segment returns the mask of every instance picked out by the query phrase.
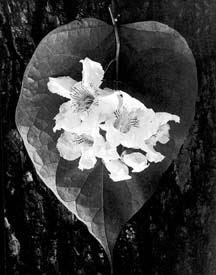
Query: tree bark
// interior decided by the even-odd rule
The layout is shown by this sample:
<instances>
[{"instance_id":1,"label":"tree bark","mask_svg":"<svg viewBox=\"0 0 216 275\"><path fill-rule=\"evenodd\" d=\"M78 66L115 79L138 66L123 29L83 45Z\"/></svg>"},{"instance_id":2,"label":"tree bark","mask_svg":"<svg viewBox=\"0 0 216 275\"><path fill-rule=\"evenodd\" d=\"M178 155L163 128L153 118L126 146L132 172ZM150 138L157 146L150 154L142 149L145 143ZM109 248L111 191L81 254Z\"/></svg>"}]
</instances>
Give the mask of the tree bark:
<instances>
[{"instance_id":1,"label":"tree bark","mask_svg":"<svg viewBox=\"0 0 216 275\"><path fill-rule=\"evenodd\" d=\"M114 274L130 275L134 274L171 275L216 275L216 121L216 4L215 0L196 0L192 1L176 0L168 1L154 0L150 1L144 0L118 0L121 23L152 20L164 23L177 30L185 37L193 52L197 63L199 87L194 121L178 156L163 176L157 190L152 197L134 217L126 224L119 237L114 252ZM52 275L83 274L102 275L109 274L109 265L103 250L86 229L69 211L64 208L38 178L24 148L22 141L16 129L14 119L16 106L21 87L22 77L26 66L37 45L46 34L58 26L83 17L95 17L111 23L108 8L110 1L106 0L55 0L1 0L0 5L0 50L1 54L0 71L1 104L3 137L4 141L2 151L4 158L4 170L2 171L5 227L5 274L22 275L45 274Z\"/></svg>"}]
</instances>

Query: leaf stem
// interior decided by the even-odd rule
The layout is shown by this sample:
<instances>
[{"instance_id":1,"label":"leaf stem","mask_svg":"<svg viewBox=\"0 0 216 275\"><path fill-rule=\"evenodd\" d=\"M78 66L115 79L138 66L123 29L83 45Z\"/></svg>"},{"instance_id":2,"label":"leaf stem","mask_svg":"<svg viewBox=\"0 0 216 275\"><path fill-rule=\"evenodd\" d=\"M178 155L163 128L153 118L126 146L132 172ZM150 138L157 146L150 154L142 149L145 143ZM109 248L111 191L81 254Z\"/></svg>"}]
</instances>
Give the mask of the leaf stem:
<instances>
[{"instance_id":1,"label":"leaf stem","mask_svg":"<svg viewBox=\"0 0 216 275\"><path fill-rule=\"evenodd\" d=\"M117 23L118 19L115 15L114 17L113 10L113 2L111 6L110 4L109 7L108 7L112 22L114 28L116 44L116 53L115 57L116 65L116 89L118 89L119 72L119 61L120 45L120 40L119 36Z\"/></svg>"}]
</instances>

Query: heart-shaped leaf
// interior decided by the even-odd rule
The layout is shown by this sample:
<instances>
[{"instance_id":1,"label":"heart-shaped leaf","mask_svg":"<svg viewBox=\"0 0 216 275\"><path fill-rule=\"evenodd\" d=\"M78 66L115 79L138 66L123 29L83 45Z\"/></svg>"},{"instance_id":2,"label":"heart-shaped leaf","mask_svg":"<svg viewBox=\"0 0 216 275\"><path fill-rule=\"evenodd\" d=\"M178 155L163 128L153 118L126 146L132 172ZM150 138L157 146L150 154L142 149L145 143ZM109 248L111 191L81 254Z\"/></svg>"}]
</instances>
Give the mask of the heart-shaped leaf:
<instances>
[{"instance_id":1,"label":"heart-shaped leaf","mask_svg":"<svg viewBox=\"0 0 216 275\"><path fill-rule=\"evenodd\" d=\"M78 60L88 57L95 61L100 62L104 68L115 55L115 36L112 27L99 20L93 19L85 19L81 21L74 21L51 32L42 40L35 52L24 74L22 89L16 112L16 123L30 157L34 164L37 172L44 182L54 193L60 201L82 221L86 224L90 232L94 235L104 248L111 263L112 261L112 251L122 226L135 214L152 195L162 174L176 157L193 119L194 114L197 85L196 68L193 56L186 42L179 33L165 25L155 22L141 22L119 26L121 47L120 56L120 84L119 88L139 99L148 107L158 111L163 111L178 115L181 119L181 123L177 125L171 122L170 141L164 145L157 145L156 150L161 152L166 157L161 163L153 164L141 173L133 174L132 180L114 182L109 178L107 170L99 160L94 169L82 171L78 169L77 161L70 162L60 158L55 145L60 133L53 133L54 122L53 118L57 114L63 98L49 92L47 88L48 76L70 76L74 79L81 80L81 65Z\"/></svg>"}]
</instances>

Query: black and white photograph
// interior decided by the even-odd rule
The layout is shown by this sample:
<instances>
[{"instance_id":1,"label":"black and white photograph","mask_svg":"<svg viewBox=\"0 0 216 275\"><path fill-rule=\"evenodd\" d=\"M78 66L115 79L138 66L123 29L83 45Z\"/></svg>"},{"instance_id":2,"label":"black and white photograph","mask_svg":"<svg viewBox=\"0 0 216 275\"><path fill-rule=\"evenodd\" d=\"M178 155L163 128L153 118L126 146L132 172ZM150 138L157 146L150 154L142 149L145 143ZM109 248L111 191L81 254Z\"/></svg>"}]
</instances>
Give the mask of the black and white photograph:
<instances>
[{"instance_id":1,"label":"black and white photograph","mask_svg":"<svg viewBox=\"0 0 216 275\"><path fill-rule=\"evenodd\" d=\"M5 275L216 275L216 0L0 0L0 178L0 193L1 241L0 274Z\"/></svg>"}]
</instances>

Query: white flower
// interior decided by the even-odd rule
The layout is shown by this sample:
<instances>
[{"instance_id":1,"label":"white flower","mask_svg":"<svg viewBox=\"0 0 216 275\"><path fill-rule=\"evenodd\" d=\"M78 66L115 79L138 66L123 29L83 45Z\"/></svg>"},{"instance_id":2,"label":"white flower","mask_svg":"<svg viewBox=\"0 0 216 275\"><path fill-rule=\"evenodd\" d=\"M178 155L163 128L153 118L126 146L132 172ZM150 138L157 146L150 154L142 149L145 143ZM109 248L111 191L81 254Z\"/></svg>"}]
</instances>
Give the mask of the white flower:
<instances>
[{"instance_id":1,"label":"white flower","mask_svg":"<svg viewBox=\"0 0 216 275\"><path fill-rule=\"evenodd\" d=\"M142 150L146 153L146 157L149 162L153 162L157 163L162 161L164 158L164 157L161 153L156 151L153 147L154 146L152 142L151 143L150 139L147 141L143 141L140 146L141 150Z\"/></svg>"},{"instance_id":2,"label":"white flower","mask_svg":"<svg viewBox=\"0 0 216 275\"><path fill-rule=\"evenodd\" d=\"M72 161L79 158L80 157L79 165L79 169L83 170L84 169L89 169L93 168L97 160L96 159L94 151L94 141L92 137L82 134L84 135L77 135L76 133L72 133L64 131L59 138L57 144L57 148L59 152L61 157L67 160Z\"/></svg>"},{"instance_id":3,"label":"white flower","mask_svg":"<svg viewBox=\"0 0 216 275\"><path fill-rule=\"evenodd\" d=\"M78 82L69 77L60 77L54 78L50 77L48 84L49 91L59 95L69 100L60 106L59 112L54 118L56 122L53 130L64 130L57 142L57 148L61 157L69 161L79 159L79 163L78 168L81 170L93 168L97 162L97 158L101 158L109 173L109 177L114 181L130 180L129 171L138 173L148 168L151 162L160 162L165 158L161 153L156 151L154 147L158 142L164 144L169 141L169 131L170 127L168 123L170 121L181 122L178 116L163 112L155 112L147 107L141 102L123 91L115 91L108 88L100 89L104 75L102 65L87 58L80 61L83 64L82 76L82 80Z\"/></svg>"},{"instance_id":4,"label":"white flower","mask_svg":"<svg viewBox=\"0 0 216 275\"><path fill-rule=\"evenodd\" d=\"M123 104L123 107L118 111L120 112L115 112L115 117L114 121L111 120L105 124L105 126L102 125L101 128L107 131L106 139L114 145L118 145L121 144L126 147L131 148L140 148L140 143L141 139L145 140L149 138L156 133L158 126L158 122L156 118L155 113L150 109L139 109L141 108L130 110L126 109Z\"/></svg>"},{"instance_id":5,"label":"white flower","mask_svg":"<svg viewBox=\"0 0 216 275\"><path fill-rule=\"evenodd\" d=\"M155 135L152 136L142 144L142 149L147 153L146 158L151 162L159 162L163 160L164 156L160 153L155 150L154 147L157 143L158 142L165 144L169 141L169 134L170 126L166 123L169 121L175 121L176 123L180 123L180 119L178 116L167 113L163 113L159 112L156 115L158 119L159 122L159 126L157 131Z\"/></svg>"},{"instance_id":6,"label":"white flower","mask_svg":"<svg viewBox=\"0 0 216 275\"><path fill-rule=\"evenodd\" d=\"M64 76L62 77L58 77L56 78L50 77L48 82L47 85L50 92L57 94L68 99L71 99L70 93L71 87L73 87L77 82L77 81L72 79L72 78L68 76Z\"/></svg>"},{"instance_id":7,"label":"white flower","mask_svg":"<svg viewBox=\"0 0 216 275\"><path fill-rule=\"evenodd\" d=\"M140 172L147 168L149 165L148 161L145 155L139 152L129 153L126 151L124 151L121 157L124 163L132 168L133 168L132 172Z\"/></svg>"},{"instance_id":8,"label":"white flower","mask_svg":"<svg viewBox=\"0 0 216 275\"><path fill-rule=\"evenodd\" d=\"M122 145L127 148L140 149L146 153L146 157L148 161L153 162L159 162L163 160L164 156L153 148L157 142L164 143L168 142L169 138L169 125L166 123L171 120L178 122L180 121L179 117L165 112L160 112L156 113L151 109L146 108L144 104L134 98L123 92L121 92L122 98L122 103L119 109L115 111L112 117L100 126L106 133L106 138L109 143L114 146Z\"/></svg>"},{"instance_id":9,"label":"white flower","mask_svg":"<svg viewBox=\"0 0 216 275\"><path fill-rule=\"evenodd\" d=\"M81 60L79 61L83 64L82 79L82 86L86 88L87 89L92 88L94 94L94 90L97 90L100 86L102 83L103 78L104 76L104 72L102 67L101 64L93 61L88 58L83 59L85 60Z\"/></svg>"},{"instance_id":10,"label":"white flower","mask_svg":"<svg viewBox=\"0 0 216 275\"><path fill-rule=\"evenodd\" d=\"M85 169L90 169L94 167L97 161L96 157L101 158L105 160L112 160L117 159L120 157L115 148L111 148L109 144L104 139L101 135L93 137L85 134L78 135L77 133L73 133L64 131L59 138L57 144L57 148L59 152L61 157L67 160L72 161L76 159L80 158L78 168L82 170Z\"/></svg>"},{"instance_id":11,"label":"white flower","mask_svg":"<svg viewBox=\"0 0 216 275\"><path fill-rule=\"evenodd\" d=\"M103 159L104 161L111 160L116 160L120 158L120 157L116 149L116 147L112 147L109 143L110 142L105 141L105 140L102 136L98 136L96 139L97 142L95 144L95 153L97 157Z\"/></svg>"},{"instance_id":12,"label":"white flower","mask_svg":"<svg viewBox=\"0 0 216 275\"><path fill-rule=\"evenodd\" d=\"M88 58L84 58L86 59L80 61L83 65L82 77L82 81L78 82L73 79L69 77L58 77L56 78L50 77L47 85L50 92L55 93L65 98L69 99L69 101L61 105L58 113L55 118L56 122L54 129L54 131L62 129L67 131L71 131L75 127L81 125L82 121L88 120L91 114L91 120L88 124L92 122L92 119L98 122L102 121L106 118L108 114L116 109L119 103L119 99L116 93L107 90L103 90L98 87L101 85L104 74L101 64L93 61Z\"/></svg>"},{"instance_id":13,"label":"white flower","mask_svg":"<svg viewBox=\"0 0 216 275\"><path fill-rule=\"evenodd\" d=\"M114 112L112 116L103 124L99 126L107 132L106 137L108 141L115 146L121 144L126 147L131 148L129 147L140 149L140 139L146 140L157 133L159 126L163 123L173 119L173 121L175 116L165 113L158 113L161 115L158 115L151 109L146 108L144 104L132 97L125 93L121 91L122 103L119 109Z\"/></svg>"},{"instance_id":14,"label":"white flower","mask_svg":"<svg viewBox=\"0 0 216 275\"><path fill-rule=\"evenodd\" d=\"M56 120L55 126L53 129L54 133L57 130L63 129L66 131L72 131L74 127L76 127L80 125L81 124L81 120L79 114L75 112L74 113L73 102L71 101L69 101L62 104L59 109L59 113L55 116L55 122Z\"/></svg>"},{"instance_id":15,"label":"white flower","mask_svg":"<svg viewBox=\"0 0 216 275\"><path fill-rule=\"evenodd\" d=\"M118 182L116 181L121 181L131 179L131 176L129 174L129 170L127 166L119 159L115 160L112 160L104 161L104 163L107 169L110 173L109 176L113 181Z\"/></svg>"}]
</instances>

